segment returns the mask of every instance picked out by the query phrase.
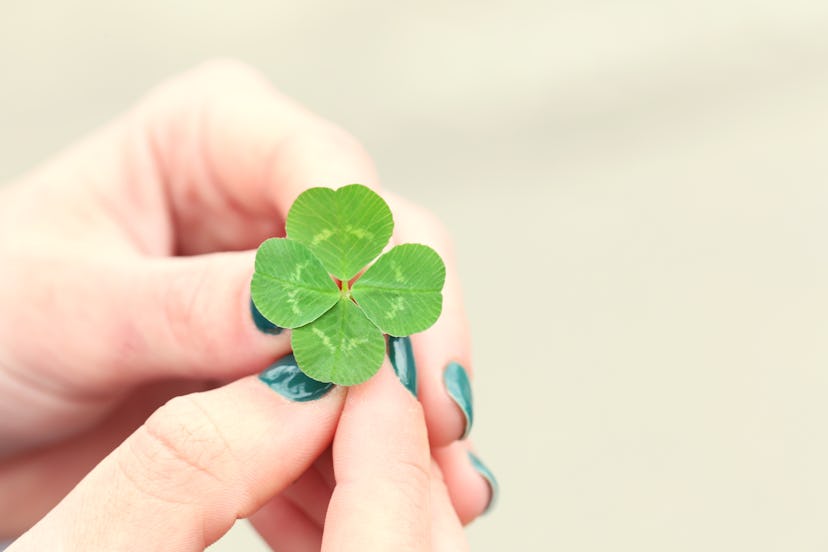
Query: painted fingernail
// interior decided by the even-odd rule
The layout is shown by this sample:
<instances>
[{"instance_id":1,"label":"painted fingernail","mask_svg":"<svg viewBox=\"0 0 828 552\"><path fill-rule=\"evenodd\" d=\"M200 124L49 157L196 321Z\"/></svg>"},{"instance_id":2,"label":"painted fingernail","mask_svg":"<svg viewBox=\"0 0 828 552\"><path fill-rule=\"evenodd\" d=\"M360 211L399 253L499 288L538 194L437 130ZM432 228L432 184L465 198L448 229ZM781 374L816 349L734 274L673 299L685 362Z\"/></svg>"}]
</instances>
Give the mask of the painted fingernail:
<instances>
[{"instance_id":1,"label":"painted fingernail","mask_svg":"<svg viewBox=\"0 0 828 552\"><path fill-rule=\"evenodd\" d=\"M471 387L466 370L458 362L451 362L445 369L443 377L446 388L449 395L460 408L464 415L466 424L464 432L460 439L465 439L470 433L473 423L473 400Z\"/></svg>"},{"instance_id":2,"label":"painted fingernail","mask_svg":"<svg viewBox=\"0 0 828 552\"><path fill-rule=\"evenodd\" d=\"M264 333L274 335L282 333L283 329L271 322L261 314L251 299L250 302L250 310L253 321L257 328Z\"/></svg>"},{"instance_id":3,"label":"painted fingernail","mask_svg":"<svg viewBox=\"0 0 828 552\"><path fill-rule=\"evenodd\" d=\"M319 382L307 376L300 370L293 354L288 354L273 364L259 375L259 379L279 394L293 401L304 402L315 400L321 398L333 388L335 384Z\"/></svg>"},{"instance_id":4,"label":"painted fingernail","mask_svg":"<svg viewBox=\"0 0 828 552\"><path fill-rule=\"evenodd\" d=\"M489 468L473 453L469 451L468 454L470 462L474 468L487 482L490 488L490 499L483 513L488 513L495 506L499 493L499 486L497 480Z\"/></svg>"},{"instance_id":5,"label":"painted fingernail","mask_svg":"<svg viewBox=\"0 0 828 552\"><path fill-rule=\"evenodd\" d=\"M417 398L417 380L416 365L414 357L410 338L389 336L388 341L388 355L395 372L405 387Z\"/></svg>"}]
</instances>

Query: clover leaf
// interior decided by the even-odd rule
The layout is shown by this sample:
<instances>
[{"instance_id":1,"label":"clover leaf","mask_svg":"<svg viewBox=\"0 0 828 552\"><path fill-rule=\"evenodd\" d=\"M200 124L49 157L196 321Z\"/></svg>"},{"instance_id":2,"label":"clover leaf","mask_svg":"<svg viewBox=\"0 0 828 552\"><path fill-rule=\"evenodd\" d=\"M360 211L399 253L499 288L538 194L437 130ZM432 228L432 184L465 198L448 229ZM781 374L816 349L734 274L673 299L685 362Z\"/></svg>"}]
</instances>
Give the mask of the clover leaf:
<instances>
[{"instance_id":1,"label":"clover leaf","mask_svg":"<svg viewBox=\"0 0 828 552\"><path fill-rule=\"evenodd\" d=\"M299 368L313 379L332 382L342 385L353 385L369 379L381 365L385 351L385 341L381 331L363 314L358 306L351 300L343 297L336 305L314 322L295 329L292 336L292 345Z\"/></svg>"},{"instance_id":2,"label":"clover leaf","mask_svg":"<svg viewBox=\"0 0 828 552\"><path fill-rule=\"evenodd\" d=\"M395 247L379 258L353 285L352 294L369 319L385 333L395 336L403 336L422 331L434 324L440 315L442 304L442 289L445 278L445 268L439 255L430 247L419 244L404 244Z\"/></svg>"},{"instance_id":3,"label":"clover leaf","mask_svg":"<svg viewBox=\"0 0 828 552\"><path fill-rule=\"evenodd\" d=\"M365 186L354 184L335 189L311 188L302 193L291 207L286 222L287 238L269 238L258 248L251 288L252 301L263 316L278 326L292 329L291 345L299 368L314 380L352 386L367 380L380 368L385 352L384 333L395 336L405 336L425 330L438 320L442 306L442 290L445 280L445 266L439 255L430 247L420 244L404 244L393 247L365 269L385 248L393 232L393 218L389 207L381 197Z\"/></svg>"},{"instance_id":4,"label":"clover leaf","mask_svg":"<svg viewBox=\"0 0 828 552\"><path fill-rule=\"evenodd\" d=\"M330 309L340 299L340 290L310 249L298 242L286 239L269 239L261 244L256 256L254 276L251 285L251 294L257 307L272 323L285 328L292 328L301 326L316 319Z\"/></svg>"},{"instance_id":5,"label":"clover leaf","mask_svg":"<svg viewBox=\"0 0 828 552\"><path fill-rule=\"evenodd\" d=\"M389 241L394 226L391 211L383 199L367 187L360 185L349 185L336 190L318 187L307 190L295 200L288 214L286 228L288 237L309 247L332 275L343 281L352 279L361 269L378 255Z\"/></svg>"}]
</instances>

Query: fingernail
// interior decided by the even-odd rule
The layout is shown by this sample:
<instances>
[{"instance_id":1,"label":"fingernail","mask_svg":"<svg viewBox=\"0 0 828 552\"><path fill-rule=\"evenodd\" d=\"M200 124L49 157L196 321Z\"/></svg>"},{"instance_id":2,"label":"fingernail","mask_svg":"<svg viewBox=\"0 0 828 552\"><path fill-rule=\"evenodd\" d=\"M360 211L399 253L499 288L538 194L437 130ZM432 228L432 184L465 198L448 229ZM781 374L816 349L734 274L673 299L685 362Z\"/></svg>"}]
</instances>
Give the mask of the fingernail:
<instances>
[{"instance_id":1,"label":"fingernail","mask_svg":"<svg viewBox=\"0 0 828 552\"><path fill-rule=\"evenodd\" d=\"M452 362L445 368L443 379L449 395L460 408L464 415L466 424L464 432L460 439L465 439L469 434L471 430L473 422L473 398L470 384L466 370L458 362Z\"/></svg>"},{"instance_id":2,"label":"fingernail","mask_svg":"<svg viewBox=\"0 0 828 552\"><path fill-rule=\"evenodd\" d=\"M410 338L389 336L388 341L388 354L393 368L398 377L403 384L412 394L416 399L417 395L417 380L416 365L414 357Z\"/></svg>"},{"instance_id":3,"label":"fingernail","mask_svg":"<svg viewBox=\"0 0 828 552\"><path fill-rule=\"evenodd\" d=\"M307 376L300 370L293 354L288 354L273 364L259 375L259 379L279 394L293 401L304 402L315 400L321 398L333 388L335 384L319 382Z\"/></svg>"},{"instance_id":4,"label":"fingernail","mask_svg":"<svg viewBox=\"0 0 828 552\"><path fill-rule=\"evenodd\" d=\"M250 304L250 310L254 323L259 330L266 334L277 335L282 333L283 329L266 319L257 308L253 302L251 297Z\"/></svg>"},{"instance_id":5,"label":"fingernail","mask_svg":"<svg viewBox=\"0 0 828 552\"><path fill-rule=\"evenodd\" d=\"M489 468L473 453L469 451L468 456L471 463L474 468L487 482L490 488L490 499L483 513L488 513L495 506L499 493L499 486L495 477Z\"/></svg>"}]
</instances>

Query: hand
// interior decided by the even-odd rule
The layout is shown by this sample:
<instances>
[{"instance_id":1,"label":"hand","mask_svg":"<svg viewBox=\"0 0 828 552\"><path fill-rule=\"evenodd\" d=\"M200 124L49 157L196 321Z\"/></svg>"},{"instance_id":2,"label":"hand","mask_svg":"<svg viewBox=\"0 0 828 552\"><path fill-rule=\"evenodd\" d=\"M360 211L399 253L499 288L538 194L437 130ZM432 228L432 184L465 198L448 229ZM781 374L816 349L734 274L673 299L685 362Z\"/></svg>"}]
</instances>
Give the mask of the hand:
<instances>
[{"instance_id":1,"label":"hand","mask_svg":"<svg viewBox=\"0 0 828 552\"><path fill-rule=\"evenodd\" d=\"M288 334L268 335L258 331L249 314L249 287L255 247L264 239L282 233L285 215L294 198L306 187L357 182L379 188L371 160L350 136L279 95L258 74L232 63L213 63L162 86L133 111L0 193L0 430L0 537L18 535L50 509L102 458L171 397L208 388L258 372L289 351ZM412 338L419 377L419 391L435 456L443 466L454 503L464 523L484 510L490 490L466 460L466 442L456 442L466 428L466 418L443 386L443 369L451 360L470 367L467 326L448 243L439 224L423 210L385 194L394 211L398 241L429 243L448 262L443 315L433 328Z\"/></svg>"},{"instance_id":2,"label":"hand","mask_svg":"<svg viewBox=\"0 0 828 552\"><path fill-rule=\"evenodd\" d=\"M346 392L337 389L312 405L291 402L268 390L253 378L246 378L218 389L177 398L163 407L99 465L53 510L10 548L9 552L37 551L56 548L87 551L132 549L180 551L202 550L230 529L237 518L249 516L273 550L386 552L390 550L461 551L467 548L460 523L450 503L439 469L431 460L422 409L413 396L404 389L387 364L375 378ZM333 465L336 476L325 521L312 518L313 499L300 508L278 495L293 478L306 469L331 436L344 400L345 404L334 442Z\"/></svg>"}]
</instances>

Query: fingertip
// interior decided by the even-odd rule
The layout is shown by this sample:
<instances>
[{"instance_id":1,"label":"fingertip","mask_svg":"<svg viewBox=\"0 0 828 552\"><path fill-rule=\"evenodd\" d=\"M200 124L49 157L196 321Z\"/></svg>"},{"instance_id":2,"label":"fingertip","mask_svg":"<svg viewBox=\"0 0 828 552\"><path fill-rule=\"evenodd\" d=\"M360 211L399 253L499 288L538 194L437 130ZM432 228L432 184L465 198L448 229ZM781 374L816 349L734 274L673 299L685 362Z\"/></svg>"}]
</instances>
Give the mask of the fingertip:
<instances>
[{"instance_id":1,"label":"fingertip","mask_svg":"<svg viewBox=\"0 0 828 552\"><path fill-rule=\"evenodd\" d=\"M472 429L474 418L474 403L467 361L448 360L444 357L438 357L435 352L425 347L419 341L415 343L415 350L418 355L419 381L419 398L424 406L431 447L442 447L467 437Z\"/></svg>"},{"instance_id":2,"label":"fingertip","mask_svg":"<svg viewBox=\"0 0 828 552\"><path fill-rule=\"evenodd\" d=\"M424 423L422 406L407 390L395 375L390 363L386 359L376 375L364 383L349 388L333 445L333 458L337 483L350 479L357 479L374 475L368 466L375 465L375 469L385 469L386 465L382 458L391 463L396 459L404 459L404 463L428 465L429 455L427 431Z\"/></svg>"},{"instance_id":3,"label":"fingertip","mask_svg":"<svg viewBox=\"0 0 828 552\"><path fill-rule=\"evenodd\" d=\"M196 341L188 377L214 377L229 381L260 372L275 360L283 357L290 352L290 333L272 323L261 314L252 302L250 291L250 283L254 268L255 250L218 253L192 257L193 262L205 265L195 270L207 272L201 284L195 283L197 292L190 302L193 307L183 317L180 345L186 350L189 341Z\"/></svg>"},{"instance_id":4,"label":"fingertip","mask_svg":"<svg viewBox=\"0 0 828 552\"><path fill-rule=\"evenodd\" d=\"M251 297L249 300L249 307L252 320L257 329L264 334L273 335L280 335L285 329L268 320L259 310Z\"/></svg>"},{"instance_id":5,"label":"fingertip","mask_svg":"<svg viewBox=\"0 0 828 552\"><path fill-rule=\"evenodd\" d=\"M388 336L388 356L393 369L400 381L416 399L418 397L417 382L417 371L410 337L406 336L402 337Z\"/></svg>"},{"instance_id":6,"label":"fingertip","mask_svg":"<svg viewBox=\"0 0 828 552\"><path fill-rule=\"evenodd\" d=\"M447 393L460 411L463 417L463 431L460 439L465 439L470 434L474 420L473 397L471 385L467 371L459 362L452 361L445 368L443 372L443 381Z\"/></svg>"},{"instance_id":7,"label":"fingertip","mask_svg":"<svg viewBox=\"0 0 828 552\"><path fill-rule=\"evenodd\" d=\"M429 437L429 442L432 447L444 447L461 439L465 432L466 421L460 409L450 400L429 400L426 385L422 386L421 399L423 403L428 405L425 409L425 414Z\"/></svg>"},{"instance_id":8,"label":"fingertip","mask_svg":"<svg viewBox=\"0 0 828 552\"><path fill-rule=\"evenodd\" d=\"M261 371L275 358L279 358L290 352L289 332L280 332L264 318L258 318L250 299L250 281L253 270L255 251L245 251L160 259L147 259L134 267L131 292L127 296L127 308L131 315L121 338L124 343L112 345L115 351L129 350L130 354L112 361L128 368L117 373L134 383L159 377L194 378L213 378L222 381L229 381Z\"/></svg>"},{"instance_id":9,"label":"fingertip","mask_svg":"<svg viewBox=\"0 0 828 552\"><path fill-rule=\"evenodd\" d=\"M400 391L407 391L405 384L398 377L389 357L383 358L383 362L376 374L366 381L350 388L351 392L358 396L373 393L380 393L389 394L395 396L401 395Z\"/></svg>"},{"instance_id":10,"label":"fingertip","mask_svg":"<svg viewBox=\"0 0 828 552\"><path fill-rule=\"evenodd\" d=\"M478 458L470 453L466 443L456 442L451 445L433 451L433 455L440 467L453 505L463 525L467 525L490 509L494 502L496 485L492 483L494 479L490 472L486 469L490 477L486 477L476 465L474 459L482 466Z\"/></svg>"},{"instance_id":11,"label":"fingertip","mask_svg":"<svg viewBox=\"0 0 828 552\"><path fill-rule=\"evenodd\" d=\"M473 451L468 450L467 453L472 466L486 481L489 487L489 499L485 508L481 514L485 514L491 511L495 506L499 498L500 487L498 482L492 471L482 461Z\"/></svg>"}]
</instances>

